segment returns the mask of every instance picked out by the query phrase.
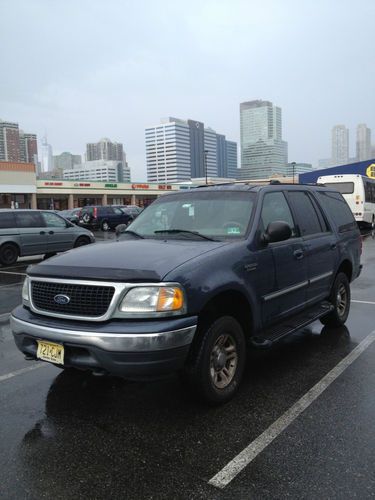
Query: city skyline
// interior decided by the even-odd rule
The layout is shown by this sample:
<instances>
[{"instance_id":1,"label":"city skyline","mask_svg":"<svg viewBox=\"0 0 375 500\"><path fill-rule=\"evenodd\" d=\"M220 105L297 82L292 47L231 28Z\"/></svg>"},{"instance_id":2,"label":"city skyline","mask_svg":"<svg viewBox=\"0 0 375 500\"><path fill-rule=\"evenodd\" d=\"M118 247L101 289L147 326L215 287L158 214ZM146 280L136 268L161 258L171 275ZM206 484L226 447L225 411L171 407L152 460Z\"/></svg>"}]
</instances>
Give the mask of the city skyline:
<instances>
[{"instance_id":1,"label":"city skyline","mask_svg":"<svg viewBox=\"0 0 375 500\"><path fill-rule=\"evenodd\" d=\"M43 0L20 1L1 7L0 26L2 79L0 83L0 114L3 119L15 119L40 137L46 132L56 154L68 150L82 155L86 141L107 136L123 141L135 178L146 178L143 129L146 125L157 121L160 116L195 116L239 143L238 103L253 99L268 99L282 108L284 134L289 144L289 160L316 164L318 159L331 153L328 132L334 123L344 123L351 130L359 123L367 123L368 128L375 129L374 65L370 63L368 39L375 13L373 0L362 0L352 5L335 0L319 4L319 9L311 2L253 1L217 2L192 0L189 10L184 4L165 0L162 7L153 2L110 2L110 8L101 2L92 0L89 10L78 1L68 9L62 4L51 4ZM43 18L43 23L29 23L34 16ZM24 46L32 46L26 58Z\"/></svg>"}]
</instances>

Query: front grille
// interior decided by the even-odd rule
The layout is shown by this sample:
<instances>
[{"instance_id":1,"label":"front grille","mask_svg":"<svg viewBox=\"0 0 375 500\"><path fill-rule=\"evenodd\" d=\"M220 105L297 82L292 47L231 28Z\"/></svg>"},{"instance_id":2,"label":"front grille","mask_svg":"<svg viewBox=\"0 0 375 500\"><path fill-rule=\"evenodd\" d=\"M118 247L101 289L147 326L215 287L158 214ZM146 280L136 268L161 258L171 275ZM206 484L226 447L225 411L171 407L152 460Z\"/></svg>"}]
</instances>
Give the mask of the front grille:
<instances>
[{"instance_id":1,"label":"front grille","mask_svg":"<svg viewBox=\"0 0 375 500\"><path fill-rule=\"evenodd\" d=\"M115 287L74 284L69 284L45 282L31 281L31 287L32 301L35 307L40 310L69 315L93 317L98 317L104 315L107 311L115 291ZM67 295L71 300L66 304L59 304L54 301L55 295Z\"/></svg>"}]
</instances>

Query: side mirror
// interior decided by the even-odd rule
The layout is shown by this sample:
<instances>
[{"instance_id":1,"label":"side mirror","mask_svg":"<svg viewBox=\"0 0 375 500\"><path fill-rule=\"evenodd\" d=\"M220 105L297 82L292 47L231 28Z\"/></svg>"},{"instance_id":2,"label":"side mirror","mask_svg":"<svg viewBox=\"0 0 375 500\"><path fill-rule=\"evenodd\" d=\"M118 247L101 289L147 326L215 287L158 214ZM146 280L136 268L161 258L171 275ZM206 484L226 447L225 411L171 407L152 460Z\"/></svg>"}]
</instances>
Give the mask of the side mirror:
<instances>
[{"instance_id":1,"label":"side mirror","mask_svg":"<svg viewBox=\"0 0 375 500\"><path fill-rule=\"evenodd\" d=\"M292 231L288 223L281 221L273 221L268 224L266 231L262 236L262 242L266 245L270 243L282 241L289 239L292 235Z\"/></svg>"},{"instance_id":2,"label":"side mirror","mask_svg":"<svg viewBox=\"0 0 375 500\"><path fill-rule=\"evenodd\" d=\"M118 240L121 234L125 232L127 228L128 225L126 224L118 224L115 229L116 239Z\"/></svg>"}]
</instances>

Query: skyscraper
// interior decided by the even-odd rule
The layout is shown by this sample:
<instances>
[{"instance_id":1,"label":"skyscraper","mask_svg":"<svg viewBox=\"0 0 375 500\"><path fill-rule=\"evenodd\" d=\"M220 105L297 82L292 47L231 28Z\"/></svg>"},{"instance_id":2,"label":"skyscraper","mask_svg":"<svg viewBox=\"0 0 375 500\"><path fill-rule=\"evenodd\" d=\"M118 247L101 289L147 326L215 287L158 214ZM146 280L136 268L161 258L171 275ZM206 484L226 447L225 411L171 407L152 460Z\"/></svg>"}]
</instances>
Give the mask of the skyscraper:
<instances>
[{"instance_id":1,"label":"skyscraper","mask_svg":"<svg viewBox=\"0 0 375 500\"><path fill-rule=\"evenodd\" d=\"M356 160L361 161L366 160L371 158L371 129L365 124L360 124L357 126L356 149Z\"/></svg>"},{"instance_id":2,"label":"skyscraper","mask_svg":"<svg viewBox=\"0 0 375 500\"><path fill-rule=\"evenodd\" d=\"M335 166L347 164L349 161L349 130L343 125L337 125L332 128L332 165L336 165Z\"/></svg>"},{"instance_id":3,"label":"skyscraper","mask_svg":"<svg viewBox=\"0 0 375 500\"><path fill-rule=\"evenodd\" d=\"M125 165L126 161L122 143L113 142L108 138L102 138L99 142L95 143L88 143L86 146L86 161L101 160L122 161Z\"/></svg>"},{"instance_id":4,"label":"skyscraper","mask_svg":"<svg viewBox=\"0 0 375 500\"><path fill-rule=\"evenodd\" d=\"M207 172L207 177L215 177L228 170L227 161L227 144L231 141L226 141L225 136L217 134L213 129L204 127L204 123L194 120L184 120L170 117L161 121L159 125L147 128L145 132L147 165L147 177L149 182L176 182L205 177ZM232 167L234 162L237 166L237 155L233 156L233 143L230 143L231 152L230 157Z\"/></svg>"},{"instance_id":5,"label":"skyscraper","mask_svg":"<svg viewBox=\"0 0 375 500\"><path fill-rule=\"evenodd\" d=\"M32 163L37 166L38 160L38 155L37 138L36 134L26 133L20 130L19 134L20 148L20 158L21 162Z\"/></svg>"},{"instance_id":6,"label":"skyscraper","mask_svg":"<svg viewBox=\"0 0 375 500\"><path fill-rule=\"evenodd\" d=\"M282 115L281 108L274 105L270 101L255 100L240 104L241 155L241 178L260 178L269 177L273 174L284 174L286 171L286 167L288 159L288 143L282 140Z\"/></svg>"},{"instance_id":7,"label":"skyscraper","mask_svg":"<svg viewBox=\"0 0 375 500\"><path fill-rule=\"evenodd\" d=\"M0 120L0 160L5 161L14 162L18 162L21 160L20 149L19 132L19 128L18 123L8 122Z\"/></svg>"},{"instance_id":8,"label":"skyscraper","mask_svg":"<svg viewBox=\"0 0 375 500\"><path fill-rule=\"evenodd\" d=\"M53 156L53 165L55 169L72 169L74 166L82 163L82 160L81 155L74 155L69 152L64 152L59 155L57 155Z\"/></svg>"}]
</instances>

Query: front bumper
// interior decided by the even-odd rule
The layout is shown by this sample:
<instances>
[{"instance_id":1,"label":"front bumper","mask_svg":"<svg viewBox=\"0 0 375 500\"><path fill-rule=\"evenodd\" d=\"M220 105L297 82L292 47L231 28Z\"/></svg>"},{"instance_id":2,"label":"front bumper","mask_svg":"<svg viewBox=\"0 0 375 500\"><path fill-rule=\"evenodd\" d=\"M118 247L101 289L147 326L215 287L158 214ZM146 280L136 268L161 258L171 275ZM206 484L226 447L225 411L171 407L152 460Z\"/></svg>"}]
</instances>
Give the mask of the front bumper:
<instances>
[{"instance_id":1,"label":"front bumper","mask_svg":"<svg viewBox=\"0 0 375 500\"><path fill-rule=\"evenodd\" d=\"M37 346L37 340L45 340L62 344L65 352L64 366L92 370L132 378L161 375L183 367L195 333L197 321L196 317L166 319L155 321L137 321L115 320L103 323L97 323L57 319L36 315L19 305L12 313L10 322L17 347L25 354L36 358Z\"/></svg>"}]
</instances>

